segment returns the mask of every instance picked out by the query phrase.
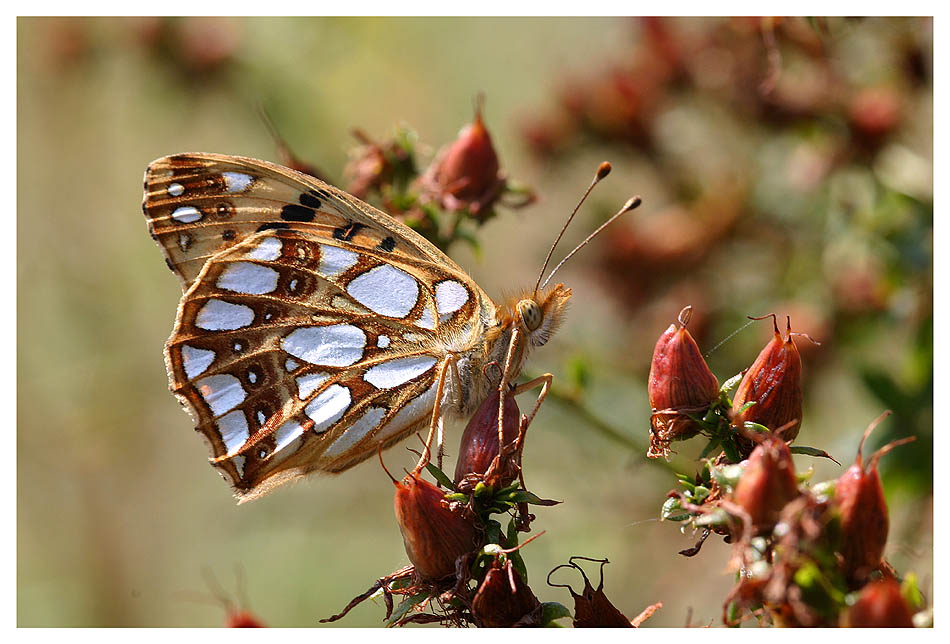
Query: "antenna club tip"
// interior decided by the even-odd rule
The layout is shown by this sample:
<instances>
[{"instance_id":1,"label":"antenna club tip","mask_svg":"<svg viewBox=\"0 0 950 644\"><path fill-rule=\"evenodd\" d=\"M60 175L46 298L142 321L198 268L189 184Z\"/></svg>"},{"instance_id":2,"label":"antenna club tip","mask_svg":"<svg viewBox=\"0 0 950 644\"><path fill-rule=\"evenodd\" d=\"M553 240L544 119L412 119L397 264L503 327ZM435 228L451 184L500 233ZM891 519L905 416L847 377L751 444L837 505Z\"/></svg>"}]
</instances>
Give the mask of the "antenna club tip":
<instances>
[{"instance_id":1,"label":"antenna club tip","mask_svg":"<svg viewBox=\"0 0 950 644\"><path fill-rule=\"evenodd\" d=\"M612 169L612 165L608 162L604 160L599 166L596 173L596 180L598 181L603 179L610 173Z\"/></svg>"},{"instance_id":2,"label":"antenna club tip","mask_svg":"<svg viewBox=\"0 0 950 644\"><path fill-rule=\"evenodd\" d=\"M641 196L637 195L628 200L621 211L626 212L635 209L641 205L642 201Z\"/></svg>"}]
</instances>

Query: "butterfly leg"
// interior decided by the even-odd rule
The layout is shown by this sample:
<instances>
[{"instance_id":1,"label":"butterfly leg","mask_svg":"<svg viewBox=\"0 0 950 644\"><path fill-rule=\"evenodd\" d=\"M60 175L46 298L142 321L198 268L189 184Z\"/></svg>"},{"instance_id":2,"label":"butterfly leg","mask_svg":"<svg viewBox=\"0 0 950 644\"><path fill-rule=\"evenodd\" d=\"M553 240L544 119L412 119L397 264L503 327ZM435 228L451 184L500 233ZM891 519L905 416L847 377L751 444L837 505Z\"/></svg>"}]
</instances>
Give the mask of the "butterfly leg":
<instances>
[{"instance_id":1,"label":"butterfly leg","mask_svg":"<svg viewBox=\"0 0 950 644\"><path fill-rule=\"evenodd\" d=\"M435 400L428 434L422 455L412 473L417 476L426 465L430 462L432 441L438 436L439 444L438 448L440 462L443 449L442 442L442 418L441 405L446 381L450 367L455 366L456 360L454 355L449 354L445 358L439 368Z\"/></svg>"}]
</instances>

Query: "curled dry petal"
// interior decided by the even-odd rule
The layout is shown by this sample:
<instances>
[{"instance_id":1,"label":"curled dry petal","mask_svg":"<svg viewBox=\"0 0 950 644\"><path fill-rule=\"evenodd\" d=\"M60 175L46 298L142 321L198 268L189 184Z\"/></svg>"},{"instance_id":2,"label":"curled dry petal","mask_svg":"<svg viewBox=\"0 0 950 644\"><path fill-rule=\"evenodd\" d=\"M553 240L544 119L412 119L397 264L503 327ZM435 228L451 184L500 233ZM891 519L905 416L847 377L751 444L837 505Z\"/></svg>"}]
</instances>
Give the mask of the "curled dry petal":
<instances>
[{"instance_id":1,"label":"curled dry petal","mask_svg":"<svg viewBox=\"0 0 950 644\"><path fill-rule=\"evenodd\" d=\"M419 574L425 579L437 580L455 574L457 559L474 549L476 544L476 529L473 520L459 512L450 510L444 499L444 492L434 485L410 473L400 482L395 482L396 488L394 505L396 517L403 537L407 555Z\"/></svg>"},{"instance_id":2,"label":"curled dry petal","mask_svg":"<svg viewBox=\"0 0 950 644\"><path fill-rule=\"evenodd\" d=\"M653 412L651 418L651 445L647 455L654 458L668 455L670 442L686 439L698 434L700 427L689 415L703 415L719 395L719 382L707 365L695 341L686 328L692 308L687 306L681 311L678 322L673 324L660 336L654 351L648 383L648 395Z\"/></svg>"},{"instance_id":3,"label":"curled dry petal","mask_svg":"<svg viewBox=\"0 0 950 644\"><path fill-rule=\"evenodd\" d=\"M782 339L773 315L774 337L760 353L739 384L733 402L733 425L741 428L745 422L758 423L774 431L786 427L781 436L787 441L792 440L798 435L801 423L803 398L801 385L802 365L800 354L792 338L789 321L787 337ZM742 411L743 406L751 402L756 403Z\"/></svg>"}]
</instances>

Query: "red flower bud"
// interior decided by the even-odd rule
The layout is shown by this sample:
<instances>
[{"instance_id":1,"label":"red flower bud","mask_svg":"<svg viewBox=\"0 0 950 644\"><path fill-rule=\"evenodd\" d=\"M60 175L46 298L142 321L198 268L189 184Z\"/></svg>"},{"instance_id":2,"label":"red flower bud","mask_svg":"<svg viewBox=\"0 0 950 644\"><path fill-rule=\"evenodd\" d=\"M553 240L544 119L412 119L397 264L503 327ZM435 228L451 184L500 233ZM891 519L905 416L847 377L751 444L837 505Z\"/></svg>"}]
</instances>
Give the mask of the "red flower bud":
<instances>
[{"instance_id":1,"label":"red flower bud","mask_svg":"<svg viewBox=\"0 0 950 644\"><path fill-rule=\"evenodd\" d=\"M488 209L500 194L505 182L499 171L500 165L488 131L483 123L480 104L476 111L474 122L462 130L456 140L436 158L420 180L424 191L437 200L447 210L467 210L473 215Z\"/></svg>"},{"instance_id":2,"label":"red flower bud","mask_svg":"<svg viewBox=\"0 0 950 644\"><path fill-rule=\"evenodd\" d=\"M889 530L888 510L877 465L879 458L898 445L912 441L914 437L899 440L886 445L872 455L867 464L863 463L862 451L864 443L875 427L891 413L887 411L868 427L859 445L856 461L836 482L835 503L841 515L841 552L847 574L853 580L864 581L868 573L880 567Z\"/></svg>"},{"instance_id":3,"label":"red flower bud","mask_svg":"<svg viewBox=\"0 0 950 644\"><path fill-rule=\"evenodd\" d=\"M468 423L462 435L459 454L455 474L455 482L458 486L465 478L472 475L480 479L485 475L499 451L498 420L500 391L495 390L480 406ZM505 398L503 420L503 436L505 444L509 444L517 438L519 431L520 411L514 396L509 393ZM490 483L502 488L513 481L517 476L517 470L511 467L502 467L499 480Z\"/></svg>"},{"instance_id":4,"label":"red flower bud","mask_svg":"<svg viewBox=\"0 0 950 644\"><path fill-rule=\"evenodd\" d=\"M747 513L756 534L767 534L774 528L785 505L800 495L791 453L785 442L774 436L769 436L755 447L747 461L747 465L738 482L732 496L732 501Z\"/></svg>"},{"instance_id":5,"label":"red flower bud","mask_svg":"<svg viewBox=\"0 0 950 644\"><path fill-rule=\"evenodd\" d=\"M875 628L892 627L909 628L913 627L912 613L901 593L899 584L890 577L880 580L868 583L862 590L856 603L850 607L842 617L842 626L856 628Z\"/></svg>"},{"instance_id":6,"label":"red flower bud","mask_svg":"<svg viewBox=\"0 0 950 644\"><path fill-rule=\"evenodd\" d=\"M793 440L799 433L802 415L802 392L801 385L802 363L798 350L792 338L789 321L786 339L781 337L773 314L774 337L760 353L740 382L733 401L733 425L741 428L745 422L758 423L774 431L785 427L782 436L785 440ZM741 412L743 406L754 400L755 404Z\"/></svg>"},{"instance_id":7,"label":"red flower bud","mask_svg":"<svg viewBox=\"0 0 950 644\"><path fill-rule=\"evenodd\" d=\"M503 565L496 559L486 574L472 602L472 612L480 626L490 628L520 626L536 626L540 624L540 602L512 565L511 561L507 559Z\"/></svg>"},{"instance_id":8,"label":"red flower bud","mask_svg":"<svg viewBox=\"0 0 950 644\"><path fill-rule=\"evenodd\" d=\"M653 411L651 419L651 444L647 455L654 458L669 455L669 445L672 441L690 438L699 432L700 428L688 415L703 415L719 395L719 382L708 367L695 341L686 329L691 313L691 307L686 307L679 314L679 326L674 323L660 336L654 351L648 383L648 396Z\"/></svg>"},{"instance_id":9,"label":"red flower bud","mask_svg":"<svg viewBox=\"0 0 950 644\"><path fill-rule=\"evenodd\" d=\"M359 198L364 199L371 190L378 190L382 185L391 181L395 169L387 157L387 151L391 154L398 152L398 146L390 143L386 148L370 139L362 130L354 130L353 134L362 144L353 154L352 158L344 168L344 174L348 179L347 191Z\"/></svg>"},{"instance_id":10,"label":"red flower bud","mask_svg":"<svg viewBox=\"0 0 950 644\"><path fill-rule=\"evenodd\" d=\"M456 559L475 549L476 529L473 520L458 512L450 510L444 499L444 491L413 473L403 479L401 483L394 480L396 487L394 505L396 517L402 534L407 555L419 574L425 579L436 580L453 575L456 570Z\"/></svg>"}]
</instances>

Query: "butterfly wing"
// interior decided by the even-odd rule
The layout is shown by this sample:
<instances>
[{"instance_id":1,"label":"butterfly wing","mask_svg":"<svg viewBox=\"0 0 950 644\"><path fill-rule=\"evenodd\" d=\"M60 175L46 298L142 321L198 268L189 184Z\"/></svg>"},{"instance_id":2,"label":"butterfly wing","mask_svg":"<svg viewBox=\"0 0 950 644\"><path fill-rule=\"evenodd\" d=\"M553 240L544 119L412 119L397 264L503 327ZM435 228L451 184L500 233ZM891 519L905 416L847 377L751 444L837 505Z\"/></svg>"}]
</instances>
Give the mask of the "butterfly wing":
<instances>
[{"instance_id":1,"label":"butterfly wing","mask_svg":"<svg viewBox=\"0 0 950 644\"><path fill-rule=\"evenodd\" d=\"M314 471L339 472L430 423L440 368L449 350L476 346L487 325L493 323L494 305L466 274L425 239L381 212L319 181L266 162L211 155L180 155L159 160L146 172L146 217L170 264L186 288L165 354L171 389L185 403L211 448L212 462L243 500L255 498L280 484ZM219 205L226 204L228 217L218 219ZM180 235L190 235L191 244L179 244Z\"/></svg>"},{"instance_id":2,"label":"butterfly wing","mask_svg":"<svg viewBox=\"0 0 950 644\"><path fill-rule=\"evenodd\" d=\"M237 244L253 234L264 230L287 229L307 231L364 248L379 247L397 256L421 258L463 273L454 262L422 236L379 210L340 190L308 175L268 162L244 157L202 153L184 153L161 158L151 163L146 171L143 207L150 233L163 250L167 265L181 280L183 293L193 283L207 260L222 250Z\"/></svg>"}]
</instances>

